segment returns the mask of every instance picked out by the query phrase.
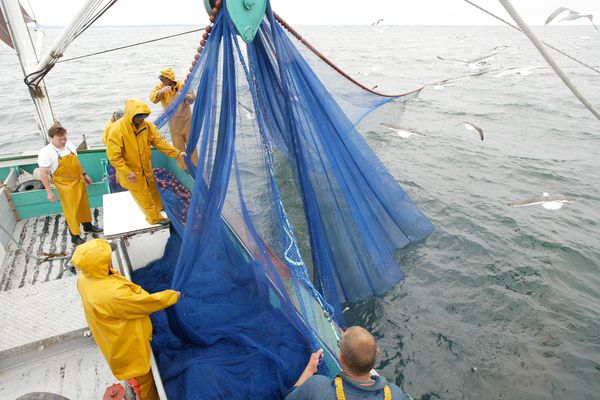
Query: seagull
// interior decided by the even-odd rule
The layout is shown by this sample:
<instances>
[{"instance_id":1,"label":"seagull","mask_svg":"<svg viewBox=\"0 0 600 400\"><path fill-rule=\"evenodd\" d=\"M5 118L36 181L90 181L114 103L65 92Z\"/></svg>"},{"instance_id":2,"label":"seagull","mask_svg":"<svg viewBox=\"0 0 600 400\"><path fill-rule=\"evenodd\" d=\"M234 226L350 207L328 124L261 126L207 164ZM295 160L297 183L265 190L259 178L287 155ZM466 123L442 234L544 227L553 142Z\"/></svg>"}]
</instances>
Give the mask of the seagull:
<instances>
[{"instance_id":1,"label":"seagull","mask_svg":"<svg viewBox=\"0 0 600 400\"><path fill-rule=\"evenodd\" d=\"M438 55L437 58L446 61L453 61L462 63L466 64L470 68L476 70L481 68L489 64L488 61L491 58L497 55L495 51L494 53L485 56L470 60L463 60L447 58L444 58Z\"/></svg>"},{"instance_id":2,"label":"seagull","mask_svg":"<svg viewBox=\"0 0 600 400\"><path fill-rule=\"evenodd\" d=\"M380 19L377 21L373 23L372 22L372 27L378 26L380 22L381 22L385 19L381 18L383 19Z\"/></svg>"},{"instance_id":3,"label":"seagull","mask_svg":"<svg viewBox=\"0 0 600 400\"><path fill-rule=\"evenodd\" d=\"M594 24L593 19L593 14L581 14L577 11L564 7L559 7L546 19L545 24L546 25L552 21L561 14L567 11L569 12L561 18L558 22L564 21L575 20L581 18L588 18L596 30L599 28Z\"/></svg>"},{"instance_id":4,"label":"seagull","mask_svg":"<svg viewBox=\"0 0 600 400\"><path fill-rule=\"evenodd\" d=\"M524 66L526 67L514 68L510 68L495 75L492 77L500 77L510 75L519 74L523 76L531 75L534 71L533 70L539 67L535 66Z\"/></svg>"},{"instance_id":5,"label":"seagull","mask_svg":"<svg viewBox=\"0 0 600 400\"><path fill-rule=\"evenodd\" d=\"M571 9L564 7L559 7L553 12L549 15L545 22L545 26L546 25L549 23L559 15L565 11L572 11Z\"/></svg>"},{"instance_id":6,"label":"seagull","mask_svg":"<svg viewBox=\"0 0 600 400\"><path fill-rule=\"evenodd\" d=\"M479 133L478 134L482 141L484 140L484 135L483 130L479 127L471 123L467 122L463 122L456 125L457 126L462 124L466 129Z\"/></svg>"},{"instance_id":7,"label":"seagull","mask_svg":"<svg viewBox=\"0 0 600 400\"><path fill-rule=\"evenodd\" d=\"M399 136L404 139L408 138L414 134L422 136L426 136L425 135L417 131L412 129L402 128L396 125L389 123L385 123L381 122L380 125L392 131L393 131Z\"/></svg>"},{"instance_id":8,"label":"seagull","mask_svg":"<svg viewBox=\"0 0 600 400\"><path fill-rule=\"evenodd\" d=\"M240 102L238 100L238 104L246 111L246 115L247 119L252 120L256 119L255 118L255 111L252 109L244 105Z\"/></svg>"},{"instance_id":9,"label":"seagull","mask_svg":"<svg viewBox=\"0 0 600 400\"><path fill-rule=\"evenodd\" d=\"M567 203L575 202L575 199L573 198L566 197L560 194L551 194L544 192L541 197L536 197L514 202L507 204L512 207L520 207L525 206L536 205L541 204L545 209L552 210L557 210L563 207L564 204Z\"/></svg>"}]
</instances>

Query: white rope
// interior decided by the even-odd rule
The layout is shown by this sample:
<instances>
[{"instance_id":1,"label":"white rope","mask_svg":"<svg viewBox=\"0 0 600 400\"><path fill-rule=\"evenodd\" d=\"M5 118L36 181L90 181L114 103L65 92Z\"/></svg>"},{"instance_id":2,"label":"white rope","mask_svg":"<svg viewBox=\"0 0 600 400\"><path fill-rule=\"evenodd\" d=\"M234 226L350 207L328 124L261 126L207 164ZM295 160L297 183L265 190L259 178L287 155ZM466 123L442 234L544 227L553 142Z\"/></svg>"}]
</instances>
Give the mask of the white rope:
<instances>
[{"instance_id":1,"label":"white rope","mask_svg":"<svg viewBox=\"0 0 600 400\"><path fill-rule=\"evenodd\" d=\"M547 52L542 44L525 23L517 12L513 7L509 0L499 0L502 5L511 16L515 22L534 45L542 56L557 74L565 84L580 101L594 116L600 120L600 115L594 108L578 90L570 80L564 73Z\"/></svg>"}]
</instances>

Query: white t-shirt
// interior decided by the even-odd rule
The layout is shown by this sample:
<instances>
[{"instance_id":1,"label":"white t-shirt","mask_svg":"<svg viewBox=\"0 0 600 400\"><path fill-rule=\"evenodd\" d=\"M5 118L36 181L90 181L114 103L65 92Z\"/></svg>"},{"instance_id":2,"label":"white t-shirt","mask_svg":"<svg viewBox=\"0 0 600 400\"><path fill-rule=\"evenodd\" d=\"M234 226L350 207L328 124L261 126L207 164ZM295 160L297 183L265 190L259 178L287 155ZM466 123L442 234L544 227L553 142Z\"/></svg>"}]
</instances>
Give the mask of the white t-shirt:
<instances>
[{"instance_id":1,"label":"white t-shirt","mask_svg":"<svg viewBox=\"0 0 600 400\"><path fill-rule=\"evenodd\" d=\"M38 154L38 160L37 160L39 167L44 168L50 168L50 172L54 173L58 166L58 162L59 156L62 157L66 156L72 153L73 154L78 155L75 146L69 141L67 141L65 147L61 150L57 149L52 143L50 143L41 149Z\"/></svg>"}]
</instances>

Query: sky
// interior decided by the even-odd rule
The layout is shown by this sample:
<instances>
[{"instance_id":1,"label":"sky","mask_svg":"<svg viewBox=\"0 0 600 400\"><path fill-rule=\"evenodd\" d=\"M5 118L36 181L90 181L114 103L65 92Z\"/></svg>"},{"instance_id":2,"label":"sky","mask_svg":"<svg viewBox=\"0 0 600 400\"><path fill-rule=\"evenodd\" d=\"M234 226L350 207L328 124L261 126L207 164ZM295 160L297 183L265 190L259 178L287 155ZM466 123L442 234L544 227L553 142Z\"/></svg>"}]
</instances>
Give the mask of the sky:
<instances>
[{"instance_id":1,"label":"sky","mask_svg":"<svg viewBox=\"0 0 600 400\"><path fill-rule=\"evenodd\" d=\"M272 9L292 25L369 25L378 20L383 18L382 24L395 25L489 25L500 24L496 20L462 0L304 0L300 1L286 0L271 0ZM209 22L201 0L120 0L97 21L97 25L162 25L181 24L202 25ZM558 7L567 7L584 14L594 14L596 23L600 23L600 0L511 0L513 5L529 25L542 25L547 17ZM31 6L39 23L44 26L63 26L73 17L85 0L20 0L24 7L29 10ZM512 22L498 0L470 0L480 6ZM588 19L580 19L576 21L563 21L559 25L590 24Z\"/></svg>"}]
</instances>

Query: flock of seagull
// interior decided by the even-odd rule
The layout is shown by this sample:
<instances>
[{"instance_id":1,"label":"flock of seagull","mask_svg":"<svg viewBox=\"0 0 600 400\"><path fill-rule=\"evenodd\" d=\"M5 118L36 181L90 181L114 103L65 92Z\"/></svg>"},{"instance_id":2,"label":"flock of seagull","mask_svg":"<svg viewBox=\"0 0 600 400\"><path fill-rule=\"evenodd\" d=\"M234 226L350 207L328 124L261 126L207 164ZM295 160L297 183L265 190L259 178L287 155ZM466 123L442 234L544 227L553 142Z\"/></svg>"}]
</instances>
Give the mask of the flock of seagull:
<instances>
[{"instance_id":1,"label":"flock of seagull","mask_svg":"<svg viewBox=\"0 0 600 400\"><path fill-rule=\"evenodd\" d=\"M542 195L508 203L506 204L511 207L520 207L536 205L541 205L544 209L551 210L560 210L565 204L575 202L574 198L568 197L561 194L551 194L544 192ZM439 60L463 63L469 68L479 72L475 74L465 76L473 76L488 72L487 68L490 65L489 60L498 55L497 51L508 46L496 46L491 54L469 60L448 58L437 56ZM564 7L559 7L549 15L545 22L546 25L555 20L558 22L565 21L570 21L582 18L588 19L597 31L599 27L594 24L592 14L582 14L577 11ZM392 132L396 133L401 138L406 139L414 135L421 136L427 136L422 133L410 128L404 128L394 124L381 121L380 125ZM524 76L531 75L538 66L525 66L506 69L492 76L503 77L509 75L519 75ZM483 129L473 123L464 121L455 126L461 126L470 131L475 132L482 141L484 140L484 134ZM434 89L439 90L443 89L443 84L448 81L457 78L452 78L437 82L432 85ZM384 19L380 19L372 24L373 27L378 26Z\"/></svg>"}]
</instances>

